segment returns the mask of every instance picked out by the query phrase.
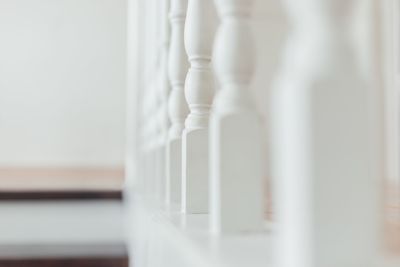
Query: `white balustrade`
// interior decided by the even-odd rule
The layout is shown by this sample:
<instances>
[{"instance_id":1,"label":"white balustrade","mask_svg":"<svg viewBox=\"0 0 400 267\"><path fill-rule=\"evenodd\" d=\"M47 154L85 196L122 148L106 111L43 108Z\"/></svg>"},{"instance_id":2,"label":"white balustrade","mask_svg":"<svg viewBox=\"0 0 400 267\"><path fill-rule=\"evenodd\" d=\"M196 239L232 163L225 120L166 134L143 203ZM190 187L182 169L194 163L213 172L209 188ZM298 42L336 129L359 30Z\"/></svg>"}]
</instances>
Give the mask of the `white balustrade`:
<instances>
[{"instance_id":1,"label":"white balustrade","mask_svg":"<svg viewBox=\"0 0 400 267\"><path fill-rule=\"evenodd\" d=\"M140 153L142 168L142 173L143 177L141 177L142 181L143 190L147 193L149 188L148 175L149 171L147 166L150 164L148 162L149 160L147 156L148 136L149 120L145 118L144 114L148 114L150 107L150 99L149 94L150 90L143 90L142 97L143 98L141 103L140 114Z\"/></svg>"},{"instance_id":2,"label":"white balustrade","mask_svg":"<svg viewBox=\"0 0 400 267\"><path fill-rule=\"evenodd\" d=\"M209 160L208 137L209 115L214 93L215 82L213 72L211 66L211 60L212 50L217 20L217 16L213 0L189 0L188 4L187 17L185 25L185 46L190 64L190 68L186 76L185 89L185 95L190 111L185 123L185 129L183 133L182 146L182 211L189 213L204 213L208 211L208 192Z\"/></svg>"},{"instance_id":3,"label":"white balustrade","mask_svg":"<svg viewBox=\"0 0 400 267\"><path fill-rule=\"evenodd\" d=\"M146 163L146 193L150 196L154 197L157 196L158 185L157 176L157 169L154 167L157 166L157 155L156 151L157 131L157 107L159 102L160 102L158 94L158 84L156 80L150 82L148 87L147 87L145 107L143 115L145 119L144 130L143 137L144 135L144 151L143 151ZM156 77L158 73L158 67L154 69Z\"/></svg>"},{"instance_id":4,"label":"white balustrade","mask_svg":"<svg viewBox=\"0 0 400 267\"><path fill-rule=\"evenodd\" d=\"M169 123L168 116L168 98L170 90L170 87L168 75L168 61L169 51L170 33L169 20L168 16L169 12L169 0L162 0L161 7L161 28L160 67L160 76L159 85L160 91L159 93L162 100L160 107L160 133L161 131L159 143L164 146L166 145L168 138ZM165 177L165 173L163 173L164 179ZM164 151L164 157L166 154Z\"/></svg>"},{"instance_id":5,"label":"white balustrade","mask_svg":"<svg viewBox=\"0 0 400 267\"><path fill-rule=\"evenodd\" d=\"M396 94L387 94L372 81L380 75L394 75L394 65L387 71L379 63L383 54L389 66L397 59L392 53L396 43L392 43L385 49L373 47L378 40L378 22L373 21L373 14L379 12L378 1L341 0L129 0L136 3L140 19L134 22L139 46L130 61L137 63L140 82L136 87L138 110L132 130L139 132L133 146L140 155L136 161L141 188L135 187L134 191L144 191L145 198L135 192L130 210L133 218L130 241L135 264L141 266L159 266L240 267L244 266L299 267L400 267L399 256L385 257L381 237L394 248L398 227L395 209L397 199L385 199L394 212L388 213L380 204L383 181L383 163L389 163L383 156L383 129L393 130L396 126L385 128L381 120L384 109L378 101L385 101L387 112L396 109L395 100L382 100ZM264 229L266 202L272 206L272 223L266 224ZM291 23L291 31L287 32L287 22L280 18L281 1ZM175 203L168 209L148 195L160 197ZM281 57L279 36L287 34L287 42ZM393 42L393 28L380 25L391 37L385 42ZM269 168L272 196L266 196L267 181ZM389 5L383 16L397 12L396 5ZM392 158L392 174L396 173L396 162ZM234 233L230 236L215 236L211 232L222 234ZM384 134L394 139L395 131ZM388 225L384 228L381 224L385 218ZM219 30L215 26L219 16ZM252 32L257 34L254 43ZM379 233L382 227L386 234ZM276 70L278 60L280 68Z\"/></svg>"},{"instance_id":6,"label":"white balustrade","mask_svg":"<svg viewBox=\"0 0 400 267\"><path fill-rule=\"evenodd\" d=\"M169 127L168 112L168 96L170 91L170 87L168 77L168 65L169 43L169 20L168 16L169 10L169 0L162 0L159 6L160 35L159 58L158 85L157 96L159 100L157 108L157 113L156 117L157 123L156 152L156 166L153 167L156 171L157 188L156 189L157 195L160 199L165 200L166 194L165 190L166 186L166 162L168 134Z\"/></svg>"},{"instance_id":7,"label":"white balustrade","mask_svg":"<svg viewBox=\"0 0 400 267\"><path fill-rule=\"evenodd\" d=\"M210 123L210 220L211 230L216 233L225 232L235 232L259 230L263 225L263 197L261 131L260 118L256 111L249 89L255 67L254 56L254 50L250 25L253 0L215 0L221 23L217 33L213 62L218 80L221 87L215 98Z\"/></svg>"},{"instance_id":8,"label":"white balustrade","mask_svg":"<svg viewBox=\"0 0 400 267\"><path fill-rule=\"evenodd\" d=\"M293 26L293 32L288 40L281 76L279 77L273 99L273 154L278 238L277 249L278 262L276 266L295 267L366 266L375 266L376 254L379 250L379 196L382 173L381 169L380 124L377 120L380 115L378 110L380 98L376 88L364 80L355 57L354 48L349 36L353 1L347 0L285 0L286 7Z\"/></svg>"},{"instance_id":9,"label":"white balustrade","mask_svg":"<svg viewBox=\"0 0 400 267\"><path fill-rule=\"evenodd\" d=\"M171 89L169 97L169 116L171 124L169 131L169 139L167 145L166 188L166 199L167 203L173 202L180 203L181 199L181 176L182 172L181 168L182 164L182 132L184 128L184 123L188 113L188 109L184 94L184 86L185 78L188 68L187 58L184 47L184 29L187 5L187 0L171 0L170 12L171 32L168 63L169 67L169 77Z\"/></svg>"}]
</instances>

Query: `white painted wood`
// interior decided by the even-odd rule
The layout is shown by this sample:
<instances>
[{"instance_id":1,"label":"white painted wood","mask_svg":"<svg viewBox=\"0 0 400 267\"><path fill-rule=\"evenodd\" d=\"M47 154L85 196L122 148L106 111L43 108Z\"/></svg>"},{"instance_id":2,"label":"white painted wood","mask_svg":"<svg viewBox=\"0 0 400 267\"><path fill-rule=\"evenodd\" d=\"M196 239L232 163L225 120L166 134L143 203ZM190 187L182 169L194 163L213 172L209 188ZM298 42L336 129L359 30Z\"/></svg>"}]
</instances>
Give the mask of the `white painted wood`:
<instances>
[{"instance_id":1,"label":"white painted wood","mask_svg":"<svg viewBox=\"0 0 400 267\"><path fill-rule=\"evenodd\" d=\"M154 198L158 197L159 189L160 184L157 176L159 167L157 148L158 129L157 110L158 105L160 101L159 97L159 86L158 79L153 79L155 80L151 80L146 88L144 111L143 112L144 127L143 131L144 147L143 151L142 151L145 162L145 182L146 194L150 197ZM155 77L159 78L159 65L154 65L154 73Z\"/></svg>"},{"instance_id":2,"label":"white painted wood","mask_svg":"<svg viewBox=\"0 0 400 267\"><path fill-rule=\"evenodd\" d=\"M180 203L181 199L181 174L182 158L181 154L182 146L182 132L184 128L184 121L189 111L184 96L184 84L185 78L188 68L187 56L184 47L184 29L187 6L187 0L171 0L170 12L171 30L171 34L169 56L169 78L171 87L171 91L169 97L169 116L171 124L169 131L169 139L167 145L167 167L166 174L167 178L166 186L167 190L166 195L166 199L167 203L174 202Z\"/></svg>"},{"instance_id":3,"label":"white painted wood","mask_svg":"<svg viewBox=\"0 0 400 267\"><path fill-rule=\"evenodd\" d=\"M170 33L169 16L168 18L169 10L169 0L162 0L158 6L160 14L159 13L160 29L159 65L158 80L158 93L159 101L157 109L157 137L155 142L156 144L155 151L156 149L157 164L155 167L156 172L157 188L156 187L157 197L164 203L166 196L166 160L169 124L168 113L168 97L170 90L170 86L168 76L168 64Z\"/></svg>"},{"instance_id":4,"label":"white painted wood","mask_svg":"<svg viewBox=\"0 0 400 267\"><path fill-rule=\"evenodd\" d=\"M254 70L254 55L251 30L249 26L251 19L251 10L253 1L247 0L215 0L221 23L216 38L213 62L218 80L221 87L214 100L214 108L211 115L210 128L210 224L212 232L234 232L258 230L262 228L263 219L262 162L260 118L255 109L252 97L248 91Z\"/></svg>"},{"instance_id":5,"label":"white painted wood","mask_svg":"<svg viewBox=\"0 0 400 267\"><path fill-rule=\"evenodd\" d=\"M293 267L368 266L376 266L377 254L380 250L379 230L380 206L379 196L382 173L382 156L380 134L380 118L378 88L372 83L367 83L355 58L354 48L348 35L352 16L352 6L356 1L342 0L286 0L286 7L293 26L293 32L289 38L281 75L278 80L273 99L273 164L276 189L277 247L277 266Z\"/></svg>"},{"instance_id":6,"label":"white painted wood","mask_svg":"<svg viewBox=\"0 0 400 267\"><path fill-rule=\"evenodd\" d=\"M188 0L188 6L187 17L185 27L185 46L190 64L190 68L186 76L185 89L185 95L190 111L185 123L185 129L183 133L182 144L182 211L189 213L204 213L208 211L208 187L209 165L208 135L209 115L213 97L215 83L211 63L212 50L216 26L217 26L217 16L213 0Z\"/></svg>"},{"instance_id":7,"label":"white painted wood","mask_svg":"<svg viewBox=\"0 0 400 267\"><path fill-rule=\"evenodd\" d=\"M139 249L145 250L148 253L136 253L136 260L143 264L137 265L141 267L150 266L171 266L220 267L226 266L237 267L250 266L254 267L263 266L272 267L271 262L271 255L273 251L271 239L274 238L265 231L256 235L244 235L216 237L209 233L208 220L208 214L185 214L181 213L179 208L166 211L159 210L157 206L152 203L143 203L141 198L135 198L135 206L131 208L138 213L135 222L137 227L140 228L135 236L138 241L139 246L135 248L135 252ZM148 247L144 247L149 237L156 239L151 241L162 247L157 248L157 245L152 244ZM154 263L154 255L158 256L157 262L162 262L161 265ZM143 231L148 231L151 233L143 235Z\"/></svg>"},{"instance_id":8,"label":"white painted wood","mask_svg":"<svg viewBox=\"0 0 400 267\"><path fill-rule=\"evenodd\" d=\"M139 89L143 81L141 73L141 68L144 64L144 58L142 53L143 43L141 39L144 29L139 26L139 22L143 21L143 14L138 11L144 8L139 1L127 1L127 67L126 114L126 138L125 161L125 184L124 189L127 193L134 188L141 188L143 184L143 180L140 174L141 170L140 163L139 135L140 131L139 116L141 95Z\"/></svg>"},{"instance_id":9,"label":"white painted wood","mask_svg":"<svg viewBox=\"0 0 400 267\"><path fill-rule=\"evenodd\" d=\"M136 266L145 267L182 267L186 266L195 267L283 267L272 260L277 252L275 245L275 225L268 227L269 231L253 234L213 236L209 233L208 220L210 214L182 214L178 208L165 211L159 209L158 204L145 202L140 198L135 198L130 209L136 213L130 225L135 225L137 231L131 234L136 241L132 255L136 255L135 260ZM379 260L377 267L399 267L400 257L392 256ZM352 265L349 267L362 267L359 265Z\"/></svg>"},{"instance_id":10,"label":"white painted wood","mask_svg":"<svg viewBox=\"0 0 400 267\"><path fill-rule=\"evenodd\" d=\"M354 47L348 43L349 38L337 33L352 27L346 17L335 17L331 4L343 4L344 10L353 16L348 7L353 1L335 0L291 0L287 9L293 25L289 38L279 86L271 100L269 87L275 74L275 67L280 58L280 39L284 39L286 26L281 13L275 11L281 1L254 0L254 7L247 1L222 0L218 2L223 25L219 31L214 52L217 74L221 90L213 108L211 132L211 153L213 173L230 179L216 180L212 188L217 189L220 181L223 189L214 191L212 203L220 203L211 214L183 214L178 200L165 210L163 205L135 190L129 210L135 213L128 224L131 231L130 240L135 266L145 267L172 266L216 267L251 266L290 267L273 261L276 255L297 260L297 267L324 267L328 266L361 267L371 266L379 242L374 236L376 232L378 177L375 163L381 162L379 146L375 144L377 134L373 128L382 129L369 113L377 117L375 100L369 79L366 83L363 78L374 78L374 72L368 73L369 66L362 65L363 74L352 59ZM209 220L216 222L214 232L234 232L260 229L260 224L249 226L249 219L263 202L261 185L255 189L254 177L261 172L255 151L266 150L264 146L251 147L262 142L274 145L273 161L263 158L262 166L275 165L272 187L275 198L273 203L274 219L272 227L267 224L268 230L236 235L212 235L209 231ZM145 86L137 88L145 95L149 94L148 86L152 80L159 80L154 75L156 69L153 64L155 49L143 45L143 57L148 69ZM269 139L269 132L258 136L260 126L251 98L253 92L256 97L256 108L261 112L263 120L268 122L270 103L275 105L270 117L275 121L268 129L273 129L273 143ZM139 164L142 171L142 161L146 164L146 177L151 177L160 171L147 149ZM179 131L173 144L168 136L169 147L176 156L182 149L180 144L185 115L177 119ZM141 111L138 132L148 127L146 122L162 115L158 106L156 116L151 107L148 113ZM132 0L142 2L141 14L152 14L148 20L154 20L152 11L155 0ZM399 266L399 257L378 262L374 267ZM174 172L180 173L179 158L172 167ZM188 99L189 104L199 102L202 91L192 100ZM194 133L201 128L186 125L191 119L187 118L185 131L191 127ZM235 225L225 225L221 218L230 218ZM251 45L250 31L255 33L255 47ZM370 60L364 46L356 48ZM372 100L368 105L361 106L362 97ZM156 124L156 140L160 137L160 124ZM187 24L192 19L189 1ZM207 40L186 37L193 43ZM203 147L200 140L193 139L195 146ZM153 137L147 132L142 139L147 141ZM241 172L243 164L254 166ZM175 189L181 185L180 179L175 179ZM195 93L194 87L188 85L185 89ZM257 62L253 62L250 52L255 53ZM179 79L182 89L184 73ZM181 26L180 48L183 49ZM368 164L368 173L362 173ZM315 260L308 265L307 258ZM252 79L252 67L256 70ZM249 132L256 137L248 138ZM250 19L250 8L254 11ZM202 10L195 9L197 15ZM363 107L367 112L359 112ZM175 62L180 58L173 56ZM194 33L199 36L198 28ZM205 5L205 1L197 4ZM156 142L158 148L161 142Z\"/></svg>"}]
</instances>

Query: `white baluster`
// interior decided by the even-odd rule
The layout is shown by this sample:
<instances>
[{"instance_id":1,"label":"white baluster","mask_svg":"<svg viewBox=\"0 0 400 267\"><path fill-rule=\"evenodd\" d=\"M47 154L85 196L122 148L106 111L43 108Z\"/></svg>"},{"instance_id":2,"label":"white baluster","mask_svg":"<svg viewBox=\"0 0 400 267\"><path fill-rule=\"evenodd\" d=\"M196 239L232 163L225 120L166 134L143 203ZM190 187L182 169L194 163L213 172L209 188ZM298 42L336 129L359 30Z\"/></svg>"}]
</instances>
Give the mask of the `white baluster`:
<instances>
[{"instance_id":1,"label":"white baluster","mask_svg":"<svg viewBox=\"0 0 400 267\"><path fill-rule=\"evenodd\" d=\"M181 197L181 163L182 159L181 154L182 147L181 143L182 139L182 132L184 128L184 122L188 113L188 109L184 94L184 86L185 76L187 72L188 66L187 58L184 47L184 28L187 4L187 0L171 0L170 14L171 28L171 35L169 55L169 77L171 88L169 99L169 116L171 124L169 131L169 138L167 146L167 197L167 204L171 201L180 203Z\"/></svg>"},{"instance_id":2,"label":"white baluster","mask_svg":"<svg viewBox=\"0 0 400 267\"><path fill-rule=\"evenodd\" d=\"M154 156L154 164L153 168L154 172L155 187L154 189L156 198L159 200L165 200L163 195L165 186L164 183L164 176L165 172L164 168L165 164L165 146L164 148L161 142L161 139L163 135L163 127L162 114L164 101L163 94L164 88L162 88L163 71L161 63L162 57L162 47L160 42L159 51L160 56L158 69L156 75L157 82L156 80L155 104L156 104L153 116L154 124L154 132L153 141L152 152Z\"/></svg>"},{"instance_id":3,"label":"white baluster","mask_svg":"<svg viewBox=\"0 0 400 267\"><path fill-rule=\"evenodd\" d=\"M149 159L149 177L147 178L149 182L149 192L152 197L157 197L158 184L157 175L157 151L156 147L157 143L156 144L157 138L157 108L160 101L158 93L158 84L156 80L151 82L151 86L148 88L149 92L149 99L150 103L148 114L145 115L148 117L148 124L147 133L148 142L146 154ZM154 72L156 77L158 76L158 68L155 68Z\"/></svg>"},{"instance_id":4,"label":"white baluster","mask_svg":"<svg viewBox=\"0 0 400 267\"><path fill-rule=\"evenodd\" d=\"M253 41L249 24L251 17L252 0L215 0L221 20L221 24L216 37L214 56L215 71L221 87L215 98L213 112L211 113L210 130L210 223L212 232L232 232L258 230L262 228L263 220L262 161L260 120L250 94L249 88L254 69Z\"/></svg>"},{"instance_id":5,"label":"white baluster","mask_svg":"<svg viewBox=\"0 0 400 267\"><path fill-rule=\"evenodd\" d=\"M150 178L150 158L148 154L149 141L149 133L150 121L148 115L151 109L151 99L152 89L151 91L152 84L150 83L143 91L143 99L141 113L141 150L143 166L141 166L143 173L143 187L145 194L150 194L151 181Z\"/></svg>"},{"instance_id":6,"label":"white baluster","mask_svg":"<svg viewBox=\"0 0 400 267\"><path fill-rule=\"evenodd\" d=\"M168 17L169 7L169 0L162 0L159 6L160 16L160 45L159 50L160 56L158 78L158 93L159 101L157 109L157 145L156 149L157 159L157 166L155 166L157 174L157 195L163 200L165 200L166 176L166 151L167 147L169 123L168 118L168 96L170 87L168 77L168 64L169 42L169 21Z\"/></svg>"},{"instance_id":7,"label":"white baluster","mask_svg":"<svg viewBox=\"0 0 400 267\"><path fill-rule=\"evenodd\" d=\"M348 36L352 7L355 1L345 0L286 0L286 4L294 29L288 44L281 76L278 81L273 100L273 147L274 176L276 188L276 205L278 232L278 266L293 267L374 266L375 256L379 249L379 200L381 169L380 124L377 120L379 104L378 90L364 81L354 55L354 49Z\"/></svg>"},{"instance_id":8,"label":"white baluster","mask_svg":"<svg viewBox=\"0 0 400 267\"><path fill-rule=\"evenodd\" d=\"M211 56L217 18L213 0L189 0L187 15L185 26L185 46L189 61L191 66L186 77L185 90L185 96L190 109L190 113L185 122L185 129L183 133L182 148L182 211L190 213L203 213L208 211L208 182L209 170L208 163L209 159L208 140L208 135L209 115L214 93L214 79L211 67Z\"/></svg>"}]
</instances>

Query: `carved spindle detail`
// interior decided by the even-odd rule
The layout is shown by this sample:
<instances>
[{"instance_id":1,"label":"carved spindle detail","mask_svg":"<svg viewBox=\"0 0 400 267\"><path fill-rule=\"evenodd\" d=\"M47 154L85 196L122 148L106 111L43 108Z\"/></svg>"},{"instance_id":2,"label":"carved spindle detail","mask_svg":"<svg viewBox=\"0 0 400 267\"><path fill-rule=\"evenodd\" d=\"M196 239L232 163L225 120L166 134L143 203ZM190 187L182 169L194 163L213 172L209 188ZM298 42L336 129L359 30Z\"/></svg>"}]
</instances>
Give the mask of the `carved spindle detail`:
<instances>
[{"instance_id":1,"label":"carved spindle detail","mask_svg":"<svg viewBox=\"0 0 400 267\"><path fill-rule=\"evenodd\" d=\"M183 136L182 158L183 162L182 175L182 211L190 213L203 213L208 211L208 177L209 169L208 135L209 115L214 92L214 79L211 67L211 57L217 18L213 0L189 0L188 5L187 17L185 27L185 46L190 64L190 68L186 76L185 91L185 96L190 109L190 113L185 122L185 128Z\"/></svg>"},{"instance_id":2,"label":"carved spindle detail","mask_svg":"<svg viewBox=\"0 0 400 267\"><path fill-rule=\"evenodd\" d=\"M181 154L181 142L182 132L184 128L184 122L188 113L188 109L184 94L184 86L185 78L188 68L187 58L184 47L184 29L187 5L187 0L171 0L170 13L171 31L171 35L169 55L169 78L171 87L171 91L169 97L169 116L171 124L169 131L169 138L167 146L167 202L173 201L180 202L181 196L181 163L182 159Z\"/></svg>"},{"instance_id":3,"label":"carved spindle detail","mask_svg":"<svg viewBox=\"0 0 400 267\"><path fill-rule=\"evenodd\" d=\"M187 17L185 27L185 47L190 64L190 68L186 77L185 96L190 109L190 113L185 122L186 130L189 131L195 129L203 129L208 128L209 118L209 114L212 102L214 91L214 80L211 68L211 59L213 43L216 25L216 11L212 0L189 0L188 6Z\"/></svg>"},{"instance_id":4,"label":"carved spindle detail","mask_svg":"<svg viewBox=\"0 0 400 267\"><path fill-rule=\"evenodd\" d=\"M184 122L189 112L188 109L184 94L184 84L188 66L187 58L184 47L184 29L186 14L187 0L171 0L171 7L170 17L171 25L171 41L169 55L169 78L172 91L170 92L169 101L169 116L171 121L171 125L169 133L170 139L176 139L181 138L182 132L184 128Z\"/></svg>"},{"instance_id":5,"label":"carved spindle detail","mask_svg":"<svg viewBox=\"0 0 400 267\"><path fill-rule=\"evenodd\" d=\"M262 177L261 122L250 93L249 89L254 70L254 50L250 25L253 0L215 0L221 23L217 34L213 62L218 80L221 88L216 96L210 122L210 224L213 232L233 232L257 230L262 229L263 219L263 206Z\"/></svg>"}]
</instances>

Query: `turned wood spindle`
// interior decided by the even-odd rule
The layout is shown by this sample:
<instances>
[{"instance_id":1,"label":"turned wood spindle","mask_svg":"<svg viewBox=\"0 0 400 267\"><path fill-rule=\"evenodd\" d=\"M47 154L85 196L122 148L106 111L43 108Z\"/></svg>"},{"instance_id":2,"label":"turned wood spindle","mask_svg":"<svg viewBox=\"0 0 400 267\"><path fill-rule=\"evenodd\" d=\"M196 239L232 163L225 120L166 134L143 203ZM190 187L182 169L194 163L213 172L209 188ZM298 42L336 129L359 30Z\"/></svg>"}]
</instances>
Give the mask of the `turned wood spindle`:
<instances>
[{"instance_id":1,"label":"turned wood spindle","mask_svg":"<svg viewBox=\"0 0 400 267\"><path fill-rule=\"evenodd\" d=\"M190 67L186 77L185 88L185 95L190 111L185 123L185 129L183 133L182 148L182 208L183 212L192 213L204 213L208 211L208 185L209 167L208 133L209 117L214 91L214 78L211 66L211 57L217 17L213 0L189 0L185 28L185 46L188 57L190 63Z\"/></svg>"},{"instance_id":2,"label":"turned wood spindle","mask_svg":"<svg viewBox=\"0 0 400 267\"><path fill-rule=\"evenodd\" d=\"M188 109L184 94L184 86L185 78L188 68L187 56L184 47L184 29L187 5L187 0L171 0L170 12L171 34L168 62L169 78L171 89L169 97L169 116L171 124L169 131L169 138L167 146L167 166L166 199L167 203L173 202L180 203L181 197L181 169L182 157L181 153L182 147L181 143L185 120L188 113Z\"/></svg>"},{"instance_id":3,"label":"turned wood spindle","mask_svg":"<svg viewBox=\"0 0 400 267\"><path fill-rule=\"evenodd\" d=\"M253 0L215 0L220 19L220 25L216 37L213 60L216 76L219 82L220 89L215 98L210 120L210 222L211 230L216 233L260 230L263 225L263 198L261 132L261 122L249 89L255 67L255 59L252 35L250 25Z\"/></svg>"}]
</instances>

